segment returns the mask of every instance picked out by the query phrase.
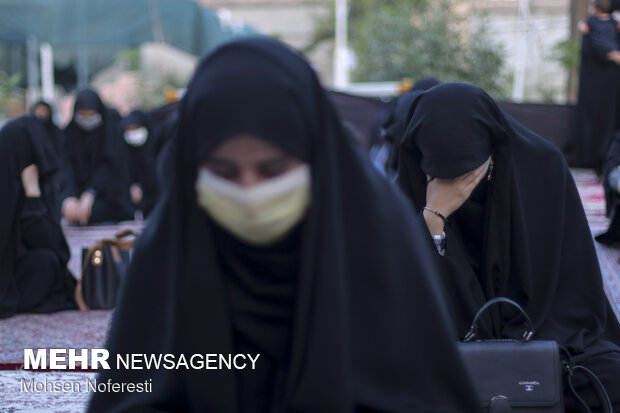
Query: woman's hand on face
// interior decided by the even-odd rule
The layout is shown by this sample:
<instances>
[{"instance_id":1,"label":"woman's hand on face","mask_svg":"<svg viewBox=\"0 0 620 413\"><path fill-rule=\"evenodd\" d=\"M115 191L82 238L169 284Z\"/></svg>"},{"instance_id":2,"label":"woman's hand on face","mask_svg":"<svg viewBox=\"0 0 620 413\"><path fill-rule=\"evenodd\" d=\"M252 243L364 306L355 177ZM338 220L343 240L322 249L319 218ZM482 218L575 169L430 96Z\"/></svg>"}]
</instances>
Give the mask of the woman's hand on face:
<instances>
[{"instance_id":1,"label":"woman's hand on face","mask_svg":"<svg viewBox=\"0 0 620 413\"><path fill-rule=\"evenodd\" d=\"M489 159L476 169L458 177L450 179L443 179L426 177L430 180L427 185L426 196L426 206L448 217L464 204L485 174L486 168L488 165Z\"/></svg>"}]
</instances>

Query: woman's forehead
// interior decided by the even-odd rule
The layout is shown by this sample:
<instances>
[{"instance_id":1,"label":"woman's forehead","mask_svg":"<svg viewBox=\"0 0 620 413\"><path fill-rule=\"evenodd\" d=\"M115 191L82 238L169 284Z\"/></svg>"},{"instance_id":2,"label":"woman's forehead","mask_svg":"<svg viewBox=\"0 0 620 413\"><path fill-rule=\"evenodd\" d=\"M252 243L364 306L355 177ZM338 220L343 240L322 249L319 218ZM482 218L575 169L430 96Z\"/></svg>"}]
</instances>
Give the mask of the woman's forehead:
<instances>
[{"instance_id":1,"label":"woman's forehead","mask_svg":"<svg viewBox=\"0 0 620 413\"><path fill-rule=\"evenodd\" d=\"M237 134L223 141L211 150L207 155L207 160L224 160L244 162L260 162L261 160L291 157L285 150L263 138L259 136L251 134Z\"/></svg>"}]
</instances>

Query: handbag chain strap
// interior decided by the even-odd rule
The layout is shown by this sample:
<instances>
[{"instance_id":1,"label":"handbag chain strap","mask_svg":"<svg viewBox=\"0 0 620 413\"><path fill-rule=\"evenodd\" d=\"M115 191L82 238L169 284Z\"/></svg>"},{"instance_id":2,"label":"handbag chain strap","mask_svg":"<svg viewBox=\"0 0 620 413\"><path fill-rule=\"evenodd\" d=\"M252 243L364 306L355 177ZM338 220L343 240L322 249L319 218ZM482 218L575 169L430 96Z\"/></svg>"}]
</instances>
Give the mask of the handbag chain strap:
<instances>
[{"instance_id":1,"label":"handbag chain strap","mask_svg":"<svg viewBox=\"0 0 620 413\"><path fill-rule=\"evenodd\" d=\"M607 392L604 386L598 377L589 369L582 365L575 365L567 349L561 346L560 348L565 357L562 361L563 366L567 373L567 379L569 387L572 393L579 405L580 409L583 413L591 413L591 410L587 404L574 388L573 379L576 373L581 373L589 380L597 395L601 403L603 413L613 413L613 409L611 401Z\"/></svg>"},{"instance_id":2,"label":"handbag chain strap","mask_svg":"<svg viewBox=\"0 0 620 413\"><path fill-rule=\"evenodd\" d=\"M527 327L522 336L521 340L525 342L530 341L534 335L534 329L533 324L530 318L520 305L516 302L506 297L496 297L486 302L478 311L475 316L471 326L464 338L463 341L470 342L476 338L478 334L478 318L491 306L500 303L508 303L518 309L526 321Z\"/></svg>"}]
</instances>

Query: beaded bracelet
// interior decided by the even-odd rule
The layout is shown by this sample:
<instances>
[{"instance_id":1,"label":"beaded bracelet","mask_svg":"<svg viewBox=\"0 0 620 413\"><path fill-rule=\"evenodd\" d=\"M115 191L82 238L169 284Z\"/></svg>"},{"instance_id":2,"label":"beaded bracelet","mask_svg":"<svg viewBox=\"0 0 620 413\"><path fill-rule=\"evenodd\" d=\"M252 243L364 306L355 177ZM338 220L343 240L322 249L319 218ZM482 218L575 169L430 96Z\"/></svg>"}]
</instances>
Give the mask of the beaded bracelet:
<instances>
[{"instance_id":1,"label":"beaded bracelet","mask_svg":"<svg viewBox=\"0 0 620 413\"><path fill-rule=\"evenodd\" d=\"M433 213L441 218L444 222L445 223L447 223L448 219L441 213L440 212L430 208L426 206L425 205L423 209Z\"/></svg>"}]
</instances>

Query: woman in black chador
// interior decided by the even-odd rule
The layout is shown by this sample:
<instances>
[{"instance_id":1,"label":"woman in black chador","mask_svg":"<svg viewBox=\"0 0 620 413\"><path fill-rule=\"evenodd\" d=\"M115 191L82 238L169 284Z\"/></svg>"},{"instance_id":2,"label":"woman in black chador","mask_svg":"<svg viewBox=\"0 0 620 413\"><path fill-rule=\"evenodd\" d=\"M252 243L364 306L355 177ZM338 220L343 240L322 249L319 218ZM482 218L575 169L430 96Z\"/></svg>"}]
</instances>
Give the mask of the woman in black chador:
<instances>
[{"instance_id":1,"label":"woman in black chador","mask_svg":"<svg viewBox=\"0 0 620 413\"><path fill-rule=\"evenodd\" d=\"M618 23L610 13L611 5L609 0L593 0L591 12L583 26L584 33L581 46L581 61L580 66L578 103L576 113L577 117L576 156L579 166L594 167L600 175L604 154L610 138L616 129L620 129L618 122L620 107L620 101L617 94L620 89L619 75L620 55L618 41Z\"/></svg>"},{"instance_id":2,"label":"woman in black chador","mask_svg":"<svg viewBox=\"0 0 620 413\"><path fill-rule=\"evenodd\" d=\"M482 90L466 84L443 84L423 93L413 102L399 155L399 184L413 201L435 239L444 282L447 290L456 333L463 337L476 312L487 300L500 296L509 297L521 304L535 323L536 339L554 339L571 352L576 362L584 364L596 373L614 399L615 409L620 409L620 328L603 290L602 279L592 239L576 187L562 155L554 146L525 128L500 110L494 101ZM486 331L496 336L516 337L523 324L515 310L503 307L494 309ZM577 388L592 406L599 401L583 379ZM566 407L575 407L573 399L567 396ZM447 217L446 222L433 211Z\"/></svg>"},{"instance_id":3,"label":"woman in black chador","mask_svg":"<svg viewBox=\"0 0 620 413\"><path fill-rule=\"evenodd\" d=\"M76 97L73 118L64 131L64 146L63 155L65 159L63 167L62 216L71 223L87 224L128 220L134 218L129 191L129 167L127 150L122 140L120 125L110 110L105 107L98 95L93 91L88 89L79 92Z\"/></svg>"},{"instance_id":4,"label":"woman in black chador","mask_svg":"<svg viewBox=\"0 0 620 413\"><path fill-rule=\"evenodd\" d=\"M70 253L60 226L56 178L59 165L55 150L42 124L34 116L24 116L6 124L0 131L0 186L2 194L0 198L0 319L21 312L46 313L75 308L73 297L76 280L66 268Z\"/></svg>"},{"instance_id":5,"label":"woman in black chador","mask_svg":"<svg viewBox=\"0 0 620 413\"><path fill-rule=\"evenodd\" d=\"M61 132L54 122L54 115L53 110L50 104L43 100L39 100L32 106L31 113L35 117L42 123L56 151L60 153L62 149L61 145L62 143Z\"/></svg>"},{"instance_id":6,"label":"woman in black chador","mask_svg":"<svg viewBox=\"0 0 620 413\"><path fill-rule=\"evenodd\" d=\"M147 115L142 110L134 110L122 121L123 136L129 152L130 184L130 191L133 204L138 209L146 216L150 214L157 200L158 194L158 185L156 173L157 153L158 146L157 137Z\"/></svg>"},{"instance_id":7,"label":"woman in black chador","mask_svg":"<svg viewBox=\"0 0 620 413\"><path fill-rule=\"evenodd\" d=\"M109 333L109 354L148 353L195 354L261 354L254 369L234 370L179 369L175 370L105 370L99 381L143 382L152 378L152 393L96 393L90 403L90 412L147 411L240 412L461 412L474 411L476 403L453 344L457 337L447 332L434 268L428 264L432 250L423 242L426 229L414 221L406 200L391 188L345 134L333 107L310 66L303 59L282 44L263 37L228 42L201 63L182 102L178 132L173 141L173 178L136 245L134 259Z\"/></svg>"}]
</instances>

